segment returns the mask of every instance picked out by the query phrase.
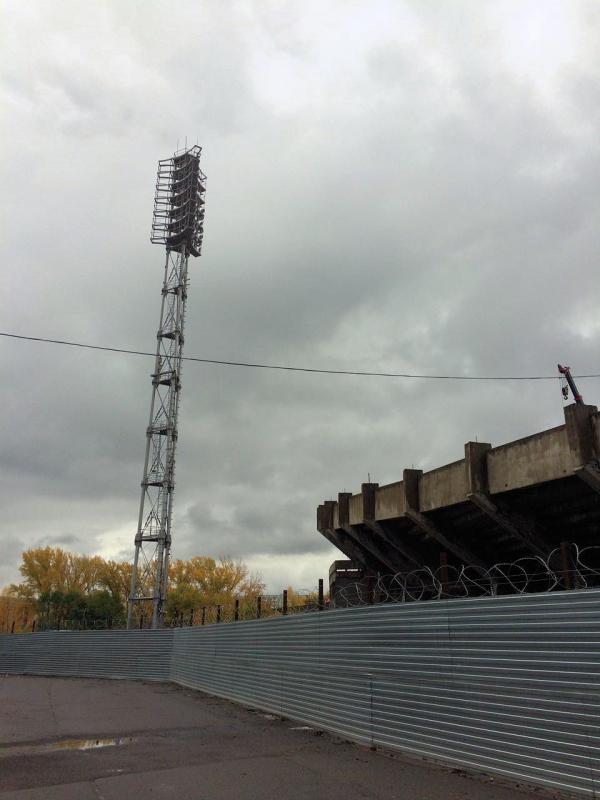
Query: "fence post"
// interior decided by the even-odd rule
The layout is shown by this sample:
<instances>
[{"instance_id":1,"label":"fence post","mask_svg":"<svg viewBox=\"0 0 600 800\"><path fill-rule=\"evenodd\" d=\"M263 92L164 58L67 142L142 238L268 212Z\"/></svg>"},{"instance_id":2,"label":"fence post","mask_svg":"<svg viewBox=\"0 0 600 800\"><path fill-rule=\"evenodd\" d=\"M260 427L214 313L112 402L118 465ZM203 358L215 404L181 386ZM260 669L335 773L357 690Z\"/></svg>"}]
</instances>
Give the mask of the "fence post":
<instances>
[{"instance_id":1,"label":"fence post","mask_svg":"<svg viewBox=\"0 0 600 800\"><path fill-rule=\"evenodd\" d=\"M321 577L318 582L318 607L319 611L324 610L324 593L323 580Z\"/></svg>"},{"instance_id":2,"label":"fence post","mask_svg":"<svg viewBox=\"0 0 600 800\"><path fill-rule=\"evenodd\" d=\"M143 611L140 615L139 630L143 629L144 616Z\"/></svg>"},{"instance_id":3,"label":"fence post","mask_svg":"<svg viewBox=\"0 0 600 800\"><path fill-rule=\"evenodd\" d=\"M283 592L282 605L282 614L287 616L288 612L288 590L284 588Z\"/></svg>"},{"instance_id":4,"label":"fence post","mask_svg":"<svg viewBox=\"0 0 600 800\"><path fill-rule=\"evenodd\" d=\"M442 593L443 596L449 596L449 582L448 561L448 557L446 551L440 551L440 573Z\"/></svg>"},{"instance_id":5,"label":"fence post","mask_svg":"<svg viewBox=\"0 0 600 800\"><path fill-rule=\"evenodd\" d=\"M13 620L11 628L11 634L14 634L15 625L15 621Z\"/></svg>"},{"instance_id":6,"label":"fence post","mask_svg":"<svg viewBox=\"0 0 600 800\"><path fill-rule=\"evenodd\" d=\"M240 603L239 598L236 597L235 602L235 606L234 619L235 621L239 621L239 609Z\"/></svg>"},{"instance_id":7,"label":"fence post","mask_svg":"<svg viewBox=\"0 0 600 800\"><path fill-rule=\"evenodd\" d=\"M219 623L221 622L221 605L217 605L217 611L216 618L216 622Z\"/></svg>"},{"instance_id":8,"label":"fence post","mask_svg":"<svg viewBox=\"0 0 600 800\"><path fill-rule=\"evenodd\" d=\"M34 618L33 622L32 623L32 633L36 632L35 631L37 619Z\"/></svg>"},{"instance_id":9,"label":"fence post","mask_svg":"<svg viewBox=\"0 0 600 800\"><path fill-rule=\"evenodd\" d=\"M257 597L257 608L256 613L257 611L257 617L255 618L259 619L261 618L261 614L262 598L259 594Z\"/></svg>"},{"instance_id":10,"label":"fence post","mask_svg":"<svg viewBox=\"0 0 600 800\"><path fill-rule=\"evenodd\" d=\"M367 579L367 583L368 603L373 605L375 601L374 583L373 576L369 575Z\"/></svg>"},{"instance_id":11,"label":"fence post","mask_svg":"<svg viewBox=\"0 0 600 800\"><path fill-rule=\"evenodd\" d=\"M193 607L190 611L189 621L189 625L190 627L193 626L194 611Z\"/></svg>"},{"instance_id":12,"label":"fence post","mask_svg":"<svg viewBox=\"0 0 600 800\"><path fill-rule=\"evenodd\" d=\"M572 561L570 551L570 546L568 542L564 541L560 543L560 548L562 571L563 572L565 589L569 590L574 588L574 583L572 571Z\"/></svg>"},{"instance_id":13,"label":"fence post","mask_svg":"<svg viewBox=\"0 0 600 800\"><path fill-rule=\"evenodd\" d=\"M205 625L206 615L206 607L202 607L202 612L201 625Z\"/></svg>"}]
</instances>

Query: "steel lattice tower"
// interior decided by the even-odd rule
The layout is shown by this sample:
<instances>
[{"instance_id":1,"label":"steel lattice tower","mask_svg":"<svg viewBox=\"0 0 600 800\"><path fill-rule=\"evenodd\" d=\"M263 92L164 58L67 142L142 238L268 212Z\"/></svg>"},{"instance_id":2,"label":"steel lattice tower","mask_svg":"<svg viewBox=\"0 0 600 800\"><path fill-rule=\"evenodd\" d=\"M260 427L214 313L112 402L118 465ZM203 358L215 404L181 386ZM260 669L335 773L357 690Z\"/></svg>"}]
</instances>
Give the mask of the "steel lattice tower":
<instances>
[{"instance_id":1,"label":"steel lattice tower","mask_svg":"<svg viewBox=\"0 0 600 800\"><path fill-rule=\"evenodd\" d=\"M136 604L152 602L152 628L162 624L167 587L170 551L179 399L181 388L181 363L184 341L184 327L188 282L188 256L200 256L203 233L205 177L200 168L201 147L195 146L173 154L171 158L159 161L151 237L151 242L165 245L166 256L155 366L152 376L152 395L142 482L138 525L128 608L128 628L134 625L134 608Z\"/></svg>"}]
</instances>

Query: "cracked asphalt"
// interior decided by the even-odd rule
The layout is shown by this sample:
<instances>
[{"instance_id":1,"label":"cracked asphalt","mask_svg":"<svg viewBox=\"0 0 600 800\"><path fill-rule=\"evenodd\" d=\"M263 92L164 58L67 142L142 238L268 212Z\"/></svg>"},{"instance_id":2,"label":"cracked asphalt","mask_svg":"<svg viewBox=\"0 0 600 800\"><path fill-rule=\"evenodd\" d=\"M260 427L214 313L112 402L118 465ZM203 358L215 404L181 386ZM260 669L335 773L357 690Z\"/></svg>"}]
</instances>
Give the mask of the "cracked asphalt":
<instances>
[{"instance_id":1,"label":"cracked asphalt","mask_svg":"<svg viewBox=\"0 0 600 800\"><path fill-rule=\"evenodd\" d=\"M539 791L529 791L484 777L473 777L436 765L372 751L292 721L244 708L232 703L172 685L125 681L17 676L0 676L0 799L5 800L110 800L140 798L191 800L314 800L339 797L349 800L520 800L549 796Z\"/></svg>"}]
</instances>

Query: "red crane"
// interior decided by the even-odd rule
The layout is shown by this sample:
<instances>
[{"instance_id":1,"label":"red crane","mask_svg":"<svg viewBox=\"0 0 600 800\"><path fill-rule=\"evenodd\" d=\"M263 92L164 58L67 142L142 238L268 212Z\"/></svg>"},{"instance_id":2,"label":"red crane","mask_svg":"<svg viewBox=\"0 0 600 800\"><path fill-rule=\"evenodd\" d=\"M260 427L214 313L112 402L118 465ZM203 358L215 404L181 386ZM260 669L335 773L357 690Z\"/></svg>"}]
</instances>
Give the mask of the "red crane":
<instances>
[{"instance_id":1,"label":"red crane","mask_svg":"<svg viewBox=\"0 0 600 800\"><path fill-rule=\"evenodd\" d=\"M558 370L564 381L562 388L563 399L567 400L569 395L569 389L570 387L575 403L579 404L583 404L583 398L579 393L573 378L571 374L570 367L558 364Z\"/></svg>"}]
</instances>

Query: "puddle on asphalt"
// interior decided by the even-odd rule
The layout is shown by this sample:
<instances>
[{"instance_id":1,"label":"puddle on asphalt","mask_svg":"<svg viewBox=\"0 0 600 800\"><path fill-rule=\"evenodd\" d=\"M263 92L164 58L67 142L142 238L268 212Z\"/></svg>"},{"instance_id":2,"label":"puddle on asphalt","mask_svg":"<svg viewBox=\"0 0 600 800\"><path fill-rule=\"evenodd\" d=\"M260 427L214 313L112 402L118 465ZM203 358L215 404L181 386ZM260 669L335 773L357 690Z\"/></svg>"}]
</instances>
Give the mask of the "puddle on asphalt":
<instances>
[{"instance_id":1,"label":"puddle on asphalt","mask_svg":"<svg viewBox=\"0 0 600 800\"><path fill-rule=\"evenodd\" d=\"M109 738L100 738L70 739L34 745L28 745L22 746L16 745L0 748L0 757L4 756L27 755L41 754L62 751L85 751L109 747L115 747L133 743L136 739L133 737L111 737Z\"/></svg>"},{"instance_id":2,"label":"puddle on asphalt","mask_svg":"<svg viewBox=\"0 0 600 800\"><path fill-rule=\"evenodd\" d=\"M131 743L134 741L133 737L124 737L122 738L108 738L86 739L77 739L65 740L42 745L41 748L47 751L64 750L79 750L83 751L93 749L108 747L118 746Z\"/></svg>"}]
</instances>

